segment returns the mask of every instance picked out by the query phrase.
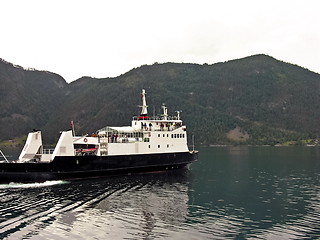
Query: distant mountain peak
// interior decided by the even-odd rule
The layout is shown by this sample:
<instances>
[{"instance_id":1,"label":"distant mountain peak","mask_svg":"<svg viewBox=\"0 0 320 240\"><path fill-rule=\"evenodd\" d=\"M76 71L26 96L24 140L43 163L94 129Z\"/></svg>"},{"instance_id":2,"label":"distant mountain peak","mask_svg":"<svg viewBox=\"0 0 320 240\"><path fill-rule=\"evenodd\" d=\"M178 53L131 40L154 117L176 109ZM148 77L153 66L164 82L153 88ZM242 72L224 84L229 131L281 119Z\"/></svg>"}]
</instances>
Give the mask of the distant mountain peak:
<instances>
[{"instance_id":1,"label":"distant mountain peak","mask_svg":"<svg viewBox=\"0 0 320 240\"><path fill-rule=\"evenodd\" d=\"M150 109L156 113L164 101L168 105L169 111L182 110L184 119L193 133L198 138L198 143L209 144L228 144L238 142L242 144L274 144L288 140L294 140L320 136L320 126L317 122L320 118L320 110L316 103L320 101L320 75L295 65L283 62L264 54L258 54L243 58L215 64L167 63L158 63L135 68L117 77L100 79L89 77L83 77L69 84L60 76L54 73L31 69L27 70L1 59L0 64L0 138L7 139L26 134L31 129L35 128L42 129L49 142L54 142L60 131L68 128L70 120L74 121L77 127L77 131L84 134L92 132L107 125L121 125L130 124L130 118L138 112L139 94L142 88L147 89ZM237 133L238 138L230 138L230 133Z\"/></svg>"}]
</instances>

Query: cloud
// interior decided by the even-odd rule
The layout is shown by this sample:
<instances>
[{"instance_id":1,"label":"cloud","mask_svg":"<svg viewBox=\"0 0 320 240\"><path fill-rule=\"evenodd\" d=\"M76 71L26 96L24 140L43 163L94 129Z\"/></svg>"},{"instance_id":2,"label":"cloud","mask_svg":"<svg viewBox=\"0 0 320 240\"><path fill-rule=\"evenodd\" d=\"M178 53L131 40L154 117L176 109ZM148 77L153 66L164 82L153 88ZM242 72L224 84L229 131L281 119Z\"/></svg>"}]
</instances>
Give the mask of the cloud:
<instances>
[{"instance_id":1,"label":"cloud","mask_svg":"<svg viewBox=\"0 0 320 240\"><path fill-rule=\"evenodd\" d=\"M84 75L99 77L117 76L135 67L156 62L169 62L213 63L243 57L254 54L264 53L288 62L295 63L314 71L320 72L319 59L320 54L319 50L320 28L318 23L320 19L318 12L320 3L316 0L302 1L298 0L288 1L256 1L252 0L236 1L232 0L220 1L210 0L185 1L177 0L149 1L145 0L131 1L126 0L110 1L95 0L89 1L61 0L51 1L29 0L31 1L13 0L0 3L0 19L2 23L2 35L0 47L1 57L18 65L52 71L62 75L70 82Z\"/></svg>"}]
</instances>

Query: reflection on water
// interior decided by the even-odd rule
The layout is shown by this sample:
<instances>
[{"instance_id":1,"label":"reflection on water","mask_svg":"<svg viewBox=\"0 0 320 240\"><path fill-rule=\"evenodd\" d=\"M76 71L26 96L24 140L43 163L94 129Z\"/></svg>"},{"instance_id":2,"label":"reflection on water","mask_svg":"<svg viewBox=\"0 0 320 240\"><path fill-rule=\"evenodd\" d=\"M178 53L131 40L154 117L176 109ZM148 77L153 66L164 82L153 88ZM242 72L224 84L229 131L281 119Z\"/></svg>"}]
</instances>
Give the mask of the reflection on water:
<instances>
[{"instance_id":1,"label":"reflection on water","mask_svg":"<svg viewBox=\"0 0 320 240\"><path fill-rule=\"evenodd\" d=\"M200 160L191 165L191 169L164 173L155 173L71 182L58 181L39 184L20 184L0 185L0 239L201 239L318 239L320 235L320 149L299 147L285 148L259 147L228 147L224 148L200 148Z\"/></svg>"},{"instance_id":2,"label":"reflection on water","mask_svg":"<svg viewBox=\"0 0 320 240\"><path fill-rule=\"evenodd\" d=\"M14 187L8 185L7 188L1 187L0 195L1 203L0 218L1 238L7 238L18 239L22 238L35 239L51 239L55 236L60 236L56 239L104 239L108 238L113 239L144 239L169 236L170 232L177 231L186 218L188 206L188 183L189 173L186 169L185 170L166 173L159 173L131 176L118 177L66 183L49 186L49 182L41 187L37 184L21 188Z\"/></svg>"},{"instance_id":3,"label":"reflection on water","mask_svg":"<svg viewBox=\"0 0 320 240\"><path fill-rule=\"evenodd\" d=\"M320 148L301 148L239 147L232 148L215 148L203 149L201 159L207 159L197 163L194 167L193 175L197 176L192 183L192 188L201 190L198 195L190 196L193 201L193 205L189 214L193 214L192 219L198 219L199 231L211 232L215 239L221 238L256 239L307 239L320 237L320 201L319 197L320 183Z\"/></svg>"}]
</instances>

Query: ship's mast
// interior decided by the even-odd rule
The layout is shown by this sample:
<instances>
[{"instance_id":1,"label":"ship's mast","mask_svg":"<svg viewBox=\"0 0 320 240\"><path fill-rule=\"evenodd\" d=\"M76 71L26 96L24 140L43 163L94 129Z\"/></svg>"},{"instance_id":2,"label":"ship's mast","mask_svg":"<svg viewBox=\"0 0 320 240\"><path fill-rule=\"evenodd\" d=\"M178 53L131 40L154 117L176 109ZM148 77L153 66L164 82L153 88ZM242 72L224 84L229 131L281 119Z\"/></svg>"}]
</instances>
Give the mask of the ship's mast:
<instances>
[{"instance_id":1,"label":"ship's mast","mask_svg":"<svg viewBox=\"0 0 320 240\"><path fill-rule=\"evenodd\" d=\"M148 108L146 101L146 94L145 89L142 89L141 98L142 96L142 105L139 107L141 107L141 111L139 119L143 119L148 118L147 108Z\"/></svg>"},{"instance_id":2,"label":"ship's mast","mask_svg":"<svg viewBox=\"0 0 320 240\"><path fill-rule=\"evenodd\" d=\"M175 111L177 114L177 120L180 120L180 115L181 111Z\"/></svg>"},{"instance_id":3,"label":"ship's mast","mask_svg":"<svg viewBox=\"0 0 320 240\"><path fill-rule=\"evenodd\" d=\"M162 107L163 111L163 120L167 120L168 118L168 112L167 108L163 103Z\"/></svg>"}]
</instances>

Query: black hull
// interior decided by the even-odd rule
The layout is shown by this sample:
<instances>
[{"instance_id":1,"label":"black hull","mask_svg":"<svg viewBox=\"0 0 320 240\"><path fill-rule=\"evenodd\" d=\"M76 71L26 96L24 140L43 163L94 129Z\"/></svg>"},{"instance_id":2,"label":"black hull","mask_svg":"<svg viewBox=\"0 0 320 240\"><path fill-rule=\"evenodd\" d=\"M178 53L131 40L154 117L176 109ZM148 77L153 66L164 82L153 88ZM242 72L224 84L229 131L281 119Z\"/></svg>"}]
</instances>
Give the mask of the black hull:
<instances>
[{"instance_id":1,"label":"black hull","mask_svg":"<svg viewBox=\"0 0 320 240\"><path fill-rule=\"evenodd\" d=\"M90 178L126 174L140 173L144 172L163 171L182 168L196 160L197 160L197 152L183 152L179 153L146 154L136 155L106 156L66 156L56 157L51 163L0 163L0 183L21 182L41 182L49 180L69 180Z\"/></svg>"}]
</instances>

